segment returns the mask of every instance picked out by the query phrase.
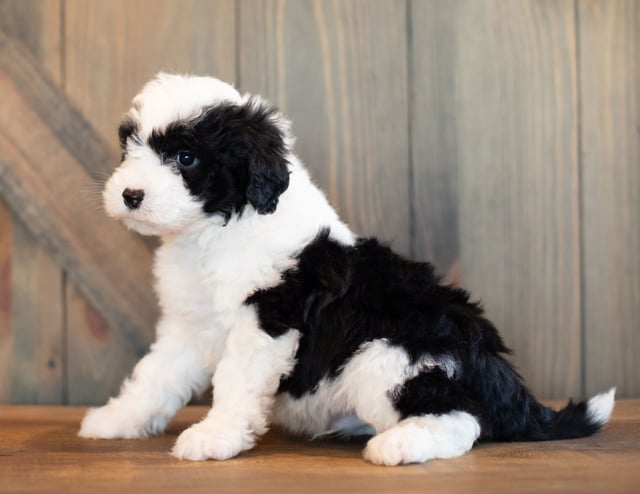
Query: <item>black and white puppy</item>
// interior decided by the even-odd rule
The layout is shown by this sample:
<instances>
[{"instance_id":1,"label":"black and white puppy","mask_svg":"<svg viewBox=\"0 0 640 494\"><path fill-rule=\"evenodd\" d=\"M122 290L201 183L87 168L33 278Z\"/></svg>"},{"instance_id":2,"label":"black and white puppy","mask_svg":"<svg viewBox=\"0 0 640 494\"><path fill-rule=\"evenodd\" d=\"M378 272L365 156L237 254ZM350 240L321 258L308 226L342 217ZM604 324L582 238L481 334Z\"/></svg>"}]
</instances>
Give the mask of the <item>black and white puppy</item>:
<instances>
[{"instance_id":1,"label":"black and white puppy","mask_svg":"<svg viewBox=\"0 0 640 494\"><path fill-rule=\"evenodd\" d=\"M405 260L374 239L360 239L340 220L295 154L287 120L258 97L240 95L233 87L214 78L159 74L137 95L119 130L123 160L104 188L104 201L108 214L139 233L161 237L154 270L162 314L157 327L157 340L123 385L119 396L100 408L90 410L82 422L80 436L90 438L138 438L161 433L177 410L213 382L213 407L203 420L181 433L171 453L176 457L194 460L227 459L253 447L272 422L310 437L328 434L371 434L363 456L374 463L392 465L459 456L480 440L540 440L581 437L594 433L609 419L614 403L614 390L556 411L539 404L503 355L508 351L496 330L463 290L441 285L431 265Z\"/></svg>"}]
</instances>

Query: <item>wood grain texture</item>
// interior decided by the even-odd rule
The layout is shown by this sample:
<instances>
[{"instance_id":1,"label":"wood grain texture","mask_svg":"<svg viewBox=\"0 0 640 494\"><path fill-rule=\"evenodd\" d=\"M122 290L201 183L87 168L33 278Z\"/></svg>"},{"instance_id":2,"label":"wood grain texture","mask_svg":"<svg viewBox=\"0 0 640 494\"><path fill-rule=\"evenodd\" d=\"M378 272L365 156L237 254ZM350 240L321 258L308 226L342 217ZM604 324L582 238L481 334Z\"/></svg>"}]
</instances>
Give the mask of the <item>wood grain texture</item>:
<instances>
[{"instance_id":1,"label":"wood grain texture","mask_svg":"<svg viewBox=\"0 0 640 494\"><path fill-rule=\"evenodd\" d=\"M12 263L11 259L12 253L13 233L11 213L4 201L0 198L0 401L7 402L11 391L11 362L12 340L11 324L12 310Z\"/></svg>"},{"instance_id":2,"label":"wood grain texture","mask_svg":"<svg viewBox=\"0 0 640 494\"><path fill-rule=\"evenodd\" d=\"M449 281L465 285L483 302L516 354L515 361L537 395L560 397L597 392L616 384L621 396L639 396L640 304L640 100L637 89L640 74L640 5L635 0L389 0L358 1L286 0L159 1L149 0L0 0L0 400L49 400L60 392L73 403L99 403L112 393L152 338L157 306L148 281L152 244L105 218L99 195L102 183L118 163L116 124L143 83L159 70L207 73L239 84L242 90L264 94L292 117L298 152L340 213L359 233L380 235L401 252L433 261ZM15 380L16 372L29 374L22 384Z\"/></svg>"},{"instance_id":3,"label":"wood grain texture","mask_svg":"<svg viewBox=\"0 0 640 494\"><path fill-rule=\"evenodd\" d=\"M10 240L4 274L5 288L10 291L4 305L11 308L10 315L4 322L7 338L2 373L5 386L0 388L0 401L19 403L61 403L63 398L64 376L63 308L61 295L63 274L46 250L20 221L16 215L0 229ZM51 79L59 83L61 78L60 1L47 1L26 0L21 2L15 1L0 2L0 30L23 44Z\"/></svg>"},{"instance_id":4,"label":"wood grain texture","mask_svg":"<svg viewBox=\"0 0 640 494\"><path fill-rule=\"evenodd\" d=\"M63 279L59 267L25 226L14 220L13 224L12 281L11 291L12 295L11 328L12 342L10 356L10 393L4 400L14 403L57 404L63 403L64 371L64 336L63 299L62 295Z\"/></svg>"},{"instance_id":5,"label":"wood grain texture","mask_svg":"<svg viewBox=\"0 0 640 494\"><path fill-rule=\"evenodd\" d=\"M535 393L555 397L580 394L580 272L577 131L577 105L574 14L572 1L526 2L460 0L455 2L421 1L412 2L412 47L414 100L412 105L413 157L418 246L424 243L444 267L456 262L446 248L460 256L462 284L483 301L489 315L516 353L515 361Z\"/></svg>"},{"instance_id":6,"label":"wood grain texture","mask_svg":"<svg viewBox=\"0 0 640 494\"><path fill-rule=\"evenodd\" d=\"M116 396L125 377L129 375L136 362L146 352L146 347L133 346L128 336L108 322L76 286L69 284L66 290L68 339L68 404L103 405L110 396Z\"/></svg>"},{"instance_id":7,"label":"wood grain texture","mask_svg":"<svg viewBox=\"0 0 640 494\"><path fill-rule=\"evenodd\" d=\"M74 294L77 289L73 280L58 272L56 281L52 259L46 255L44 245L51 243L29 233L16 217L12 227L17 230L13 244L13 286L25 288L14 290L14 309L12 357L13 367L9 372L7 380L13 382L11 390L4 394L6 401L20 402L34 400L44 403L54 403L68 400L67 319L68 309L62 292L67 290ZM3 32L23 45L33 56L32 64L26 66L10 59L6 67L35 110L64 146L91 173L92 179L82 183L76 192L80 198L79 203L97 213L99 204L98 183L111 169L117 153L111 153L75 109L68 104L59 88L64 85L63 42L61 38L62 26L62 2L30 0L26 1L5 1L0 6ZM74 376L74 391L78 386L78 377ZM102 397L106 392L96 393L94 384L94 394ZM52 346L48 350L42 346L48 343ZM114 359L114 365L125 359Z\"/></svg>"},{"instance_id":8,"label":"wood grain texture","mask_svg":"<svg viewBox=\"0 0 640 494\"><path fill-rule=\"evenodd\" d=\"M452 493L599 493L636 493L640 488L640 400L618 402L611 421L601 433L589 438L555 442L482 444L460 458L432 461L425 464L390 468L371 465L360 458L363 441L316 440L297 439L277 431L270 431L252 451L225 462L199 462L179 461L166 454L179 432L202 417L206 410L197 406L183 410L170 426L167 435L143 440L94 441L77 438L77 430L84 410L79 408L41 407L0 407L0 429L4 432L0 447L0 473L3 493L49 493L124 492L253 493L410 493L441 492Z\"/></svg>"},{"instance_id":9,"label":"wood grain texture","mask_svg":"<svg viewBox=\"0 0 640 494\"><path fill-rule=\"evenodd\" d=\"M80 203L102 217L99 192L103 180L113 168L117 153L105 146L75 108L69 105L60 88L64 86L63 44L61 37L63 23L61 2L30 1L5 1L5 32L21 42L34 54L39 67L31 67L35 74L24 71L12 73L28 79L28 83L19 85L35 110L71 154L85 167L92 179L83 182L77 191ZM96 383L95 373L69 375L69 370L75 371L74 364L79 360L88 359L92 352L78 346L92 332L89 323L82 326L78 323L85 320L71 312L78 306L59 292L63 290L75 295L78 290L72 278L63 277L64 283L55 283L56 296L37 298L40 305L33 307L31 313L14 312L17 320L13 334L26 341L41 342L40 333L55 328L61 329L57 352L69 357L59 363L63 368L56 367L57 359L50 359L49 363L63 382L47 389L59 391L58 399L78 403L78 390L84 390L85 403L95 403L97 399L104 401L113 387L104 382ZM39 361L28 355L19 355L17 347L13 352L13 362L21 362L22 372L27 371L30 364L33 369L24 379L40 377ZM136 353L120 340L122 349L116 354L110 356L114 368L129 368ZM16 280L33 277L32 270L39 271L37 263L39 259L48 259L36 255L24 268L28 272L20 273L21 263L14 270ZM24 310L40 290L49 290L48 284L35 284L24 295L25 300L16 302L17 307ZM54 324L49 328L36 318L39 312L49 312L56 309L61 313L60 324ZM23 386L16 384L8 400L23 402L15 393L31 393L28 383ZM24 249L31 252L39 243L37 237L25 234L16 237L29 240ZM44 66L53 84L38 74ZM70 322L72 327L70 338L67 326L62 328L62 311L65 323ZM51 402L51 398L41 397L40 402ZM15 252L23 250L20 245L15 245ZM96 365L96 362L86 361L86 366ZM121 372L109 379L122 378ZM22 228L17 221L14 228ZM94 314L96 309L86 308ZM105 320L109 332L113 331ZM92 396L86 396L89 389Z\"/></svg>"},{"instance_id":10,"label":"wood grain texture","mask_svg":"<svg viewBox=\"0 0 640 494\"><path fill-rule=\"evenodd\" d=\"M297 151L342 217L360 234L381 236L401 252L409 252L409 182L407 120L406 4L402 1L338 2L310 1L248 0L239 2L239 80L243 90L264 95L292 119Z\"/></svg>"},{"instance_id":11,"label":"wood grain texture","mask_svg":"<svg viewBox=\"0 0 640 494\"><path fill-rule=\"evenodd\" d=\"M0 29L7 35L19 40L33 55L51 78L58 83L61 83L62 71L61 10L63 0L0 0Z\"/></svg>"},{"instance_id":12,"label":"wood grain texture","mask_svg":"<svg viewBox=\"0 0 640 494\"><path fill-rule=\"evenodd\" d=\"M210 74L232 83L235 81L235 37L234 4L232 0L209 1L205 0L189 0L177 2L170 0L115 0L106 2L95 0L66 0L65 7L65 89L71 100L103 138L116 149L118 143L116 130L122 115L130 106L131 100L147 81L159 71Z\"/></svg>"},{"instance_id":13,"label":"wood grain texture","mask_svg":"<svg viewBox=\"0 0 640 494\"><path fill-rule=\"evenodd\" d=\"M134 347L145 346L150 339L157 312L155 299L150 286L150 252L143 243L120 225L105 218L103 213L82 202L82 190L94 184L75 154L71 154L49 123L35 107L32 97L36 88L46 87L45 95L53 95L48 104L57 104L60 116L68 118L57 123L60 127L79 128L87 125L80 116L65 107L65 99L37 68L37 63L20 45L0 33L0 92L6 96L5 104L0 108L0 191L16 213L44 245L50 250L92 301L119 330L127 332ZM88 148L101 149L98 141L94 139Z\"/></svg>"},{"instance_id":14,"label":"wood grain texture","mask_svg":"<svg viewBox=\"0 0 640 494\"><path fill-rule=\"evenodd\" d=\"M413 213L414 221L412 241L412 252L415 259L431 261L441 273L446 273L459 262L460 254L458 234L458 174L460 146L458 129L460 125L456 105L458 100L456 92L457 66L455 61L460 51L460 29L457 12L464 6L459 1L447 2L412 1L410 5L410 30L411 34L410 55L411 77L410 85L411 97L409 110L411 137Z\"/></svg>"},{"instance_id":15,"label":"wood grain texture","mask_svg":"<svg viewBox=\"0 0 640 494\"><path fill-rule=\"evenodd\" d=\"M580 79L582 111L581 157L583 174L582 191L584 235L584 296L586 387L589 393L616 384L620 396L638 396L640 392L640 367L637 362L640 351L640 153L640 97L638 90L640 79L640 4L636 1L590 1L579 2L580 62Z\"/></svg>"}]
</instances>

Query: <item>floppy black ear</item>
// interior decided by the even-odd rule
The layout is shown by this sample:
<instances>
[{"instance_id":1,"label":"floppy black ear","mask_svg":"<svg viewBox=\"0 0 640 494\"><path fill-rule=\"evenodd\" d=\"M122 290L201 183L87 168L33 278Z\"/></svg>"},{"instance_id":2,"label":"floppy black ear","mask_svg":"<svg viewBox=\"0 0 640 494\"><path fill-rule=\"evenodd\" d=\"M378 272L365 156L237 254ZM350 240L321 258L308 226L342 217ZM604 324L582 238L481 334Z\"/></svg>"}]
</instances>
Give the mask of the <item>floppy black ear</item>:
<instances>
[{"instance_id":1,"label":"floppy black ear","mask_svg":"<svg viewBox=\"0 0 640 494\"><path fill-rule=\"evenodd\" d=\"M245 124L243 130L245 134L244 144L248 149L248 184L246 192L247 201L261 214L273 213L276 209L279 197L287 188L289 183L289 173L287 155L289 151L287 143L288 123L283 116L258 98L251 98L244 106L244 118Z\"/></svg>"},{"instance_id":2,"label":"floppy black ear","mask_svg":"<svg viewBox=\"0 0 640 494\"><path fill-rule=\"evenodd\" d=\"M261 214L268 214L275 212L279 197L287 188L289 183L289 173L286 160L282 157L274 153L265 160L255 159L250 165L249 170L250 176L247 191L247 199L252 206Z\"/></svg>"}]
</instances>

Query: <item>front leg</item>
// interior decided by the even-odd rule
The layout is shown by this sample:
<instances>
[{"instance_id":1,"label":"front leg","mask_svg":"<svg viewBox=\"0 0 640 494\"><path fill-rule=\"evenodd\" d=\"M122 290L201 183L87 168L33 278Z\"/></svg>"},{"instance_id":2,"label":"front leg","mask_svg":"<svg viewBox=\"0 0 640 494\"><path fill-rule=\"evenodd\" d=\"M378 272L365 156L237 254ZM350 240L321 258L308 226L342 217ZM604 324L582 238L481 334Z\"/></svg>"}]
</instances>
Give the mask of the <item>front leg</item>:
<instances>
[{"instance_id":1,"label":"front leg","mask_svg":"<svg viewBox=\"0 0 640 494\"><path fill-rule=\"evenodd\" d=\"M254 447L257 437L267 432L269 416L281 378L292 370L300 333L294 330L274 338L260 328L253 307L244 307L238 318L237 325L230 331L223 356L218 365L213 379L214 393L214 406L200 423L191 426L180 435L172 451L173 455L181 459L200 460L212 459L221 460L227 459Z\"/></svg>"},{"instance_id":2,"label":"front leg","mask_svg":"<svg viewBox=\"0 0 640 494\"><path fill-rule=\"evenodd\" d=\"M131 378L124 381L118 397L110 399L106 406L90 409L83 419L79 433L81 437L98 439L121 438L139 438L161 433L175 413L188 401L194 392L202 392L206 387L210 378L196 344L188 338L180 322L162 319L158 327L158 340L153 344L149 353L139 361L135 367Z\"/></svg>"}]
</instances>

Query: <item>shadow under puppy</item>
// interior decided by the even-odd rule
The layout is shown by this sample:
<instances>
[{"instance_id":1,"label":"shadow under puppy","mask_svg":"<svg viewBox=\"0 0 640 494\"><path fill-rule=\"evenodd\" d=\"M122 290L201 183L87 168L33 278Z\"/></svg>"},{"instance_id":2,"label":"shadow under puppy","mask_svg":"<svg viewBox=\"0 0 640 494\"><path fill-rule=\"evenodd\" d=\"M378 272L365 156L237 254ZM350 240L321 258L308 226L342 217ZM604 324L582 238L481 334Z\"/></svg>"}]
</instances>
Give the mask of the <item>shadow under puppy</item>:
<instances>
[{"instance_id":1,"label":"shadow under puppy","mask_svg":"<svg viewBox=\"0 0 640 494\"><path fill-rule=\"evenodd\" d=\"M181 433L171 454L190 460L227 459L253 447L272 422L293 432L314 436L330 433L371 435L363 456L376 464L394 465L462 455L479 440L542 440L580 437L594 433L609 419L614 403L614 390L556 411L539 404L503 355L508 352L497 331L463 290L441 285L431 265L405 260L374 239L357 238L339 218L295 154L287 119L256 96L240 95L233 87L214 78L160 74L147 84L136 97L119 130L123 161L106 184L103 198L108 214L141 234L161 236L162 242L156 253L154 272L161 309L156 341L123 385L120 394L103 407L90 410L82 422L80 436L90 438L138 438L161 433L174 414L194 395L213 383L213 407L204 419Z\"/></svg>"}]
</instances>

